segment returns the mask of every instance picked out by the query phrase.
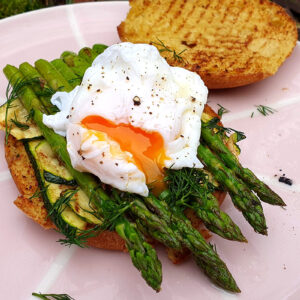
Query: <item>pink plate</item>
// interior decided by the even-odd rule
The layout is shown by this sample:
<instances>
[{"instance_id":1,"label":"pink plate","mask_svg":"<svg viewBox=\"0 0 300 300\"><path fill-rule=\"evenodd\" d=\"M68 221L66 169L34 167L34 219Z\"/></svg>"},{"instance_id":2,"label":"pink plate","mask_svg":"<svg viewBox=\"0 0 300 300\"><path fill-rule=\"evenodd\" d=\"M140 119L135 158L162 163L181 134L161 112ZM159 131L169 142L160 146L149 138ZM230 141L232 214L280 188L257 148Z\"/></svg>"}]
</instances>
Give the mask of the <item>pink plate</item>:
<instances>
[{"instance_id":1,"label":"pink plate","mask_svg":"<svg viewBox=\"0 0 300 300\"><path fill-rule=\"evenodd\" d=\"M238 295L227 293L211 284L191 260L175 267L167 258L163 249L159 249L158 253L163 263L163 279L162 290L158 295L148 287L133 266L127 254L93 249L66 248L55 242L61 236L53 231L45 231L22 214L13 204L18 192L7 169L2 146L0 158L0 224L1 228L0 273L1 299L30 299L33 291L39 292L66 293L78 300L103 299L121 299L130 300L153 299L177 300L188 299L227 299L250 300L254 299L291 300L300 299L300 154L300 45L298 44L291 56L284 64L276 75L259 83L240 88L211 92L209 98L210 104L216 109L218 103L230 110L223 118L225 126L239 129L247 134L247 139L240 143L242 148L241 160L244 165L252 169L283 197L287 204L287 209L263 205L269 229L269 237L255 234L227 197L223 207L240 227L248 240L248 244L235 243L213 236L211 242L216 245L219 254L224 259L237 281L242 293ZM32 63L39 58L53 59L57 57L65 50L77 51L84 46L90 46L96 43L112 44L120 41L115 27L125 18L129 6L127 2L98 2L63 6L27 13L0 21L1 50L0 55L0 69L8 63L16 66L25 61ZM263 116L254 107L261 104L277 109L273 115ZM0 98L4 101L7 82L3 74L0 74ZM289 186L278 182L278 177L283 174L293 179L293 185ZM2 142L5 134L1 133Z\"/></svg>"}]
</instances>

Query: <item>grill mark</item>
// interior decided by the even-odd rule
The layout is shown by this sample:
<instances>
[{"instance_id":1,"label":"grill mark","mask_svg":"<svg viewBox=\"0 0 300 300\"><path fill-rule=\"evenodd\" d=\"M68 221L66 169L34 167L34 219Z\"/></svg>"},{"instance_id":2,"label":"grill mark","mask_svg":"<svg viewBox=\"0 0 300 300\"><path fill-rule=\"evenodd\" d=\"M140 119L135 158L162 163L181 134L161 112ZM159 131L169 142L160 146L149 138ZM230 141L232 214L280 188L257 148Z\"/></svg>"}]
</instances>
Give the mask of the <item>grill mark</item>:
<instances>
[{"instance_id":1,"label":"grill mark","mask_svg":"<svg viewBox=\"0 0 300 300\"><path fill-rule=\"evenodd\" d=\"M205 13L205 9L203 9L203 6L196 6L195 9L194 13L196 16L199 12L199 16L196 22L197 25L198 23L199 25L200 21ZM194 37L192 42L197 41L201 38L202 34L203 33L199 33L197 37L196 38ZM189 32L184 35L185 40L186 39L190 38L191 32ZM199 11L200 9L200 13Z\"/></svg>"},{"instance_id":2,"label":"grill mark","mask_svg":"<svg viewBox=\"0 0 300 300\"><path fill-rule=\"evenodd\" d=\"M165 16L165 15L169 13L169 12L172 8L173 7L175 2L176 2L176 0L172 0L169 5L167 9L164 13L161 13L159 19L153 22L153 24L154 24L161 21Z\"/></svg>"},{"instance_id":3,"label":"grill mark","mask_svg":"<svg viewBox=\"0 0 300 300\"><path fill-rule=\"evenodd\" d=\"M196 8L195 4L194 4L191 9L183 19L179 26L175 29L174 33L176 33L176 34L180 32L181 32L181 30L185 27L185 23L188 22L189 18L192 14L194 11L195 13Z\"/></svg>"},{"instance_id":4,"label":"grill mark","mask_svg":"<svg viewBox=\"0 0 300 300\"><path fill-rule=\"evenodd\" d=\"M175 27L174 33L177 34L183 27L184 29L184 25L188 18L191 13L192 12L195 5L193 5L192 10L188 13L186 17L185 18L183 13L182 15L182 9L183 11L186 5L187 1L188 0L183 0L185 1L181 4L179 9L181 10L180 13L180 14L182 17L182 21L177 27L176 29Z\"/></svg>"},{"instance_id":5,"label":"grill mark","mask_svg":"<svg viewBox=\"0 0 300 300\"><path fill-rule=\"evenodd\" d=\"M170 27L171 27L174 21L178 21L183 14L182 15L182 10L183 10L185 5L187 1L188 0L184 0L183 3L182 2L177 10L176 8L176 10L173 17L171 18L170 23ZM175 30L174 32L176 32ZM175 5L174 6L175 8Z\"/></svg>"}]
</instances>

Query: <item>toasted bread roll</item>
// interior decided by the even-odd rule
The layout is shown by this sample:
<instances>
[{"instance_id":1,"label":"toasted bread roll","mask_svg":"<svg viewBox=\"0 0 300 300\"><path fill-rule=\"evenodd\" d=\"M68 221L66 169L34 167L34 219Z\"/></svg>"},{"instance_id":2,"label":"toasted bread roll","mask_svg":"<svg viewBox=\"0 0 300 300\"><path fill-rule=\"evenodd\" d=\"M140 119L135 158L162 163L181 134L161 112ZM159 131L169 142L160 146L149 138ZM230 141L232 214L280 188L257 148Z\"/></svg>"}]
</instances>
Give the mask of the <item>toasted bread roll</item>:
<instances>
[{"instance_id":1,"label":"toasted bread roll","mask_svg":"<svg viewBox=\"0 0 300 300\"><path fill-rule=\"evenodd\" d=\"M227 88L241 86L261 80L274 74L287 57L291 54L297 40L297 29L294 21L283 8L267 0L157 0L130 0L131 8L126 19L118 27L119 36L121 40L136 43L152 43L159 49L170 65L184 67L199 74L208 88L213 89ZM181 53L178 57L171 52L165 50L175 50L177 54Z\"/></svg>"}]
</instances>

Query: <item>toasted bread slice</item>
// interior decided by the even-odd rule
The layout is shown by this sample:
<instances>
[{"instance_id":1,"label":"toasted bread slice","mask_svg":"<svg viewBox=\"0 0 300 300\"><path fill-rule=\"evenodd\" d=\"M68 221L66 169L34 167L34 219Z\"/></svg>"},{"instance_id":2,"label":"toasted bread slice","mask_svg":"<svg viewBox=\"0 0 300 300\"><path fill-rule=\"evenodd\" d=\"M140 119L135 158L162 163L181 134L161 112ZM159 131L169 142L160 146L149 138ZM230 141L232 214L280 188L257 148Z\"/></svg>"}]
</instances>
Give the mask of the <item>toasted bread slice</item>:
<instances>
[{"instance_id":1,"label":"toasted bread slice","mask_svg":"<svg viewBox=\"0 0 300 300\"><path fill-rule=\"evenodd\" d=\"M9 135L7 144L5 146L5 156L12 176L21 194L13 203L29 217L46 229L50 229L55 228L55 226L48 217L48 214L41 197L37 196L33 196L38 190L38 183L34 173L34 171L23 144L21 141L16 140L13 136ZM126 251L125 241L115 232L108 231L104 231L96 237L93 237L88 240L88 245L104 249Z\"/></svg>"},{"instance_id":2,"label":"toasted bread slice","mask_svg":"<svg viewBox=\"0 0 300 300\"><path fill-rule=\"evenodd\" d=\"M33 195L38 191L38 183L32 166L22 142L9 135L7 144L5 144L5 155L9 169L16 184L21 194L13 203L29 217L46 229L55 229L55 226L48 217L48 214L41 197ZM88 239L88 245L93 247L111 250L127 251L124 240L115 232L109 231L105 231L97 236ZM194 227L198 229L203 236L207 239L211 236L210 232L205 228L203 224L192 211L187 211L187 215L190 219ZM177 251L173 249L168 249L168 256L173 263L180 263L190 254L185 248L183 251ZM216 191L215 195L221 204L227 194L224 192ZM213 117L217 116L215 112L206 104L204 111L207 114Z\"/></svg>"},{"instance_id":3,"label":"toasted bread slice","mask_svg":"<svg viewBox=\"0 0 300 300\"><path fill-rule=\"evenodd\" d=\"M121 40L136 43L151 43L161 50L175 50L177 54L181 53L178 58L173 52L165 51L161 52L170 65L184 67L199 74L209 89L227 88L241 86L261 80L275 73L283 62L291 53L297 41L297 31L296 24L283 8L268 0L163 0L130 0L131 8L126 19L118 27L119 36Z\"/></svg>"}]
</instances>

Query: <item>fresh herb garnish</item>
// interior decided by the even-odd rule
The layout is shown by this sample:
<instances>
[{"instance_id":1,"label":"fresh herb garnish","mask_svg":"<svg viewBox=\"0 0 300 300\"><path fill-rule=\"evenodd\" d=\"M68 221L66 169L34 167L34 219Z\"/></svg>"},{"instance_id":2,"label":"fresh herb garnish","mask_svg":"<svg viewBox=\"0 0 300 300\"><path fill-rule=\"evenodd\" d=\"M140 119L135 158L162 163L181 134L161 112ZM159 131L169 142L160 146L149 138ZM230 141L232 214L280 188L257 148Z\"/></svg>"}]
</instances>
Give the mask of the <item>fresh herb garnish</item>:
<instances>
[{"instance_id":1,"label":"fresh herb garnish","mask_svg":"<svg viewBox=\"0 0 300 300\"><path fill-rule=\"evenodd\" d=\"M46 294L36 293L32 293L32 295L38 298L45 300L76 300L70 296L66 294Z\"/></svg>"},{"instance_id":2,"label":"fresh herb garnish","mask_svg":"<svg viewBox=\"0 0 300 300\"><path fill-rule=\"evenodd\" d=\"M220 117L221 118L223 114L230 112L230 111L226 109L226 108L219 104L218 103L219 109L218 110L218 114Z\"/></svg>"},{"instance_id":3,"label":"fresh herb garnish","mask_svg":"<svg viewBox=\"0 0 300 300\"><path fill-rule=\"evenodd\" d=\"M170 192L170 195L172 195L171 200L170 198L171 203L168 203L172 206L189 206L189 200L194 197L199 198L205 198L214 191L214 186L209 181L208 175L202 169L190 168L184 168L179 170L167 169L166 174L165 180L168 184Z\"/></svg>"},{"instance_id":4,"label":"fresh herb garnish","mask_svg":"<svg viewBox=\"0 0 300 300\"><path fill-rule=\"evenodd\" d=\"M58 241L62 244L67 245L75 244L80 247L86 247L88 238L96 236L105 230L114 230L120 216L122 216L129 208L131 204L123 199L122 200L114 190L112 196L116 202L106 201L98 197L96 192L90 197L96 197L96 198L100 208L98 210L94 208L94 213L89 211L87 212L94 214L99 220L99 210L101 210L101 217L102 223L84 230L80 230L60 223L61 218L58 218L58 223L59 224L55 223L59 229L59 231L67 237L65 239L61 239ZM70 199L63 199L59 201L62 205L67 203L69 201L73 201ZM68 195L73 197L71 191ZM56 211L61 210L58 206ZM58 214L54 214L54 216Z\"/></svg>"},{"instance_id":5,"label":"fresh herb garnish","mask_svg":"<svg viewBox=\"0 0 300 300\"><path fill-rule=\"evenodd\" d=\"M44 192L46 192L49 187L49 185L45 186L43 189L39 189L39 187L29 199L32 200L30 199L38 198L42 196Z\"/></svg>"},{"instance_id":6,"label":"fresh herb garnish","mask_svg":"<svg viewBox=\"0 0 300 300\"><path fill-rule=\"evenodd\" d=\"M184 62L184 58L180 55L185 52L188 49L185 49L178 53L173 49L171 49L164 44L159 38L156 39L160 42L152 42L152 41L149 43L160 47L162 48L158 48L158 49L160 53L167 52L172 53L174 61L180 62L180 63Z\"/></svg>"},{"instance_id":7,"label":"fresh herb garnish","mask_svg":"<svg viewBox=\"0 0 300 300\"><path fill-rule=\"evenodd\" d=\"M69 189L65 191L64 191L62 195L58 198L49 211L48 214L50 216L54 214L61 214L73 197L78 191L78 189Z\"/></svg>"},{"instance_id":8,"label":"fresh herb garnish","mask_svg":"<svg viewBox=\"0 0 300 300\"><path fill-rule=\"evenodd\" d=\"M276 113L276 110L270 107L262 105L258 105L257 107L256 105L257 110L263 115L266 116L274 113L275 111Z\"/></svg>"},{"instance_id":9,"label":"fresh herb garnish","mask_svg":"<svg viewBox=\"0 0 300 300\"><path fill-rule=\"evenodd\" d=\"M203 123L203 125L201 126L211 129L215 129L219 132L221 133L225 133L230 134L231 132L235 132L237 136L237 142L238 142L246 138L245 134L243 132L235 130L235 129L227 127L229 128L227 128L222 126L218 124L220 121L220 119L216 117L214 119L213 117L210 121Z\"/></svg>"},{"instance_id":10,"label":"fresh herb garnish","mask_svg":"<svg viewBox=\"0 0 300 300\"><path fill-rule=\"evenodd\" d=\"M34 115L34 111L32 108L26 117L26 122L33 120Z\"/></svg>"},{"instance_id":11,"label":"fresh herb garnish","mask_svg":"<svg viewBox=\"0 0 300 300\"><path fill-rule=\"evenodd\" d=\"M15 113L14 114L14 119L11 119L11 122L14 124L16 124L14 125L22 130L24 130L24 131L29 129L29 125L22 123L17 120L17 117Z\"/></svg>"}]
</instances>

